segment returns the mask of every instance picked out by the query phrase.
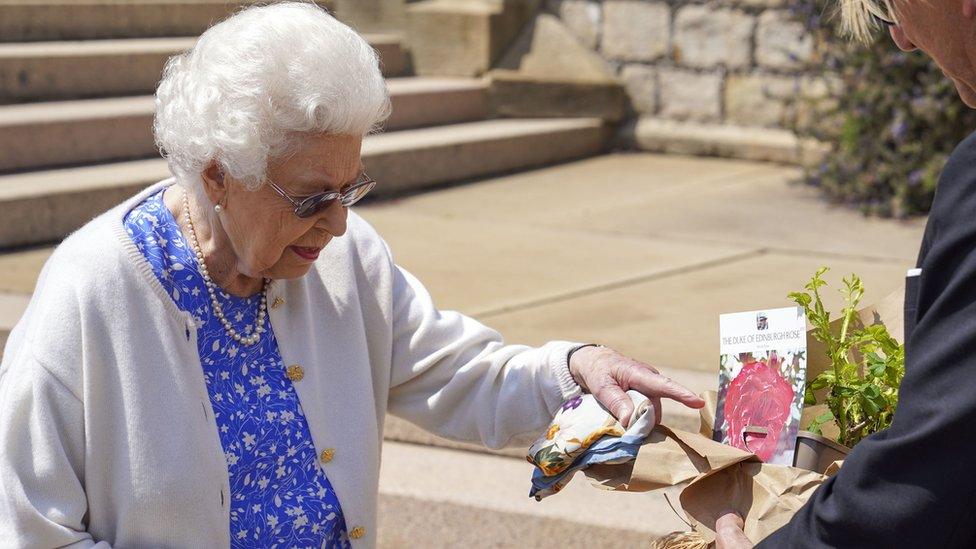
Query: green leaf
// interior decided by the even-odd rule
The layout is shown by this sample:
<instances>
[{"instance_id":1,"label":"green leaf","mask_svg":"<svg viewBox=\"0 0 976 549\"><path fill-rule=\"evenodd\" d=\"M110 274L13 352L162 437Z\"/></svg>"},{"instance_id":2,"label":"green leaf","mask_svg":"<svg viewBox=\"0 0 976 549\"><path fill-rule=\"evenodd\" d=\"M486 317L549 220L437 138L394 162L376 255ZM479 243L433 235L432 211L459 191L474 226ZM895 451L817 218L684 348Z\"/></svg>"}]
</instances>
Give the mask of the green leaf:
<instances>
[{"instance_id":1,"label":"green leaf","mask_svg":"<svg viewBox=\"0 0 976 549\"><path fill-rule=\"evenodd\" d=\"M868 369L871 376L876 377L883 377L887 369L887 364L882 361L880 362L873 362L869 364Z\"/></svg>"},{"instance_id":2,"label":"green leaf","mask_svg":"<svg viewBox=\"0 0 976 549\"><path fill-rule=\"evenodd\" d=\"M834 419L834 415L831 411L827 411L820 415L813 420L821 424L825 423Z\"/></svg>"},{"instance_id":3,"label":"green leaf","mask_svg":"<svg viewBox=\"0 0 976 549\"><path fill-rule=\"evenodd\" d=\"M792 292L787 296L792 300L797 303L800 307L808 308L812 300L809 294L798 292Z\"/></svg>"},{"instance_id":4,"label":"green leaf","mask_svg":"<svg viewBox=\"0 0 976 549\"><path fill-rule=\"evenodd\" d=\"M804 392L804 406L813 406L817 404L817 400L815 396L812 388L808 386Z\"/></svg>"},{"instance_id":5,"label":"green leaf","mask_svg":"<svg viewBox=\"0 0 976 549\"><path fill-rule=\"evenodd\" d=\"M830 384L833 379L833 372L824 372L818 376L813 379L807 386L811 390L818 391L823 388Z\"/></svg>"},{"instance_id":6,"label":"green leaf","mask_svg":"<svg viewBox=\"0 0 976 549\"><path fill-rule=\"evenodd\" d=\"M834 420L833 414L829 411L820 415L813 419L807 429L809 431L822 436L822 426L828 422Z\"/></svg>"}]
</instances>

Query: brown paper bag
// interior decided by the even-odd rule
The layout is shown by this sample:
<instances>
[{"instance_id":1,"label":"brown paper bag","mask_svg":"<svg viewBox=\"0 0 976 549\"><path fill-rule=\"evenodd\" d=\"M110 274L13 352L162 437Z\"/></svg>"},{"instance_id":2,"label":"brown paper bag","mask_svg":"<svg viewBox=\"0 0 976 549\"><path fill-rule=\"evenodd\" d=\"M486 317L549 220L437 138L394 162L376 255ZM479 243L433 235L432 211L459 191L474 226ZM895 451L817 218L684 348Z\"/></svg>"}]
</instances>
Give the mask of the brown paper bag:
<instances>
[{"instance_id":1,"label":"brown paper bag","mask_svg":"<svg viewBox=\"0 0 976 549\"><path fill-rule=\"evenodd\" d=\"M634 461L624 465L604 465L591 467L584 472L592 483L602 488L631 491L647 491L688 483L678 498L690 524L709 542L714 539L715 521L724 510L735 509L745 517L745 532L753 541L758 541L785 524L827 476L795 468L763 464L755 455L715 441L700 434L671 429L662 425L654 430Z\"/></svg>"}]
</instances>

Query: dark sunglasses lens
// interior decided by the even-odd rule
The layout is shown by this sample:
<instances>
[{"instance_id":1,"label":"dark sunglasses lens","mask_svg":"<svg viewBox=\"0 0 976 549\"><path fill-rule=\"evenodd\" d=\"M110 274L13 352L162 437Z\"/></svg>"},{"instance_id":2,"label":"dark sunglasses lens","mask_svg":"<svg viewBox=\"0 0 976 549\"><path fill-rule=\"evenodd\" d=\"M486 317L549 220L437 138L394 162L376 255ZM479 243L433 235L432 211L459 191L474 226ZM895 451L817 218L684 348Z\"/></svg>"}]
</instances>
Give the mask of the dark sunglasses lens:
<instances>
[{"instance_id":1,"label":"dark sunglasses lens","mask_svg":"<svg viewBox=\"0 0 976 549\"><path fill-rule=\"evenodd\" d=\"M342 198L342 204L347 207L351 206L360 200L375 186L375 182L368 182L346 192Z\"/></svg>"},{"instance_id":2,"label":"dark sunglasses lens","mask_svg":"<svg viewBox=\"0 0 976 549\"><path fill-rule=\"evenodd\" d=\"M371 181L349 190L340 197L333 193L326 193L319 195L310 197L301 202L295 210L295 214L300 218L305 218L313 216L326 207L333 201L337 199L341 200L342 205L346 207L350 206L357 202L361 199L375 186L375 182Z\"/></svg>"},{"instance_id":3,"label":"dark sunglasses lens","mask_svg":"<svg viewBox=\"0 0 976 549\"><path fill-rule=\"evenodd\" d=\"M315 215L333 199L328 195L320 195L308 198L301 202L295 211L296 215L300 218L306 218Z\"/></svg>"},{"instance_id":4,"label":"dark sunglasses lens","mask_svg":"<svg viewBox=\"0 0 976 549\"><path fill-rule=\"evenodd\" d=\"M893 26L894 22L876 15L871 15L876 25L881 28L885 28Z\"/></svg>"}]
</instances>

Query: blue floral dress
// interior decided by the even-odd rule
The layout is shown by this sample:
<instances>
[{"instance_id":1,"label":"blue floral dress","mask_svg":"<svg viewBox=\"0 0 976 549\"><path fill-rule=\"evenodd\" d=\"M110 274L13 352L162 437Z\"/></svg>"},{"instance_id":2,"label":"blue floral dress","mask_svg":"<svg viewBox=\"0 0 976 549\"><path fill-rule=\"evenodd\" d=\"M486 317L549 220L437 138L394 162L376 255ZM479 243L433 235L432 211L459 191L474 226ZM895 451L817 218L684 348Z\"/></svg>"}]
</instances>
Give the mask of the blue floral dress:
<instances>
[{"instance_id":1,"label":"blue floral dress","mask_svg":"<svg viewBox=\"0 0 976 549\"><path fill-rule=\"evenodd\" d=\"M149 197L126 216L124 223L129 235L151 265L156 276L177 305L194 316L198 329L198 349L228 468L230 483L230 533L233 547L350 547L345 523L337 497L319 462L297 394L287 376L275 337L268 320L261 338L254 346L243 346L230 337L212 312L207 290L190 247L174 218L163 202L161 191ZM217 292L224 314L238 332L248 336L254 329L261 294L245 298Z\"/></svg>"}]
</instances>

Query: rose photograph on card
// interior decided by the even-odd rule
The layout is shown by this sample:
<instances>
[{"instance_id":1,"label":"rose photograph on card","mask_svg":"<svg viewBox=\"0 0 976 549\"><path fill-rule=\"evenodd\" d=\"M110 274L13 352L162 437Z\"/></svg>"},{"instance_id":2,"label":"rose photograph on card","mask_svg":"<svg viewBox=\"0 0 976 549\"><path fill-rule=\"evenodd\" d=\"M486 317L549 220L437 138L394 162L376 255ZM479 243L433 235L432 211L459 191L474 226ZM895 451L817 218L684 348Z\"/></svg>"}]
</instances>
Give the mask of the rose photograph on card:
<instances>
[{"instance_id":1,"label":"rose photograph on card","mask_svg":"<svg viewBox=\"0 0 976 549\"><path fill-rule=\"evenodd\" d=\"M754 453L765 462L786 465L792 465L803 402L806 374L805 316L797 307L722 315L720 321L721 347L719 381L719 392L714 435L715 440Z\"/></svg>"}]
</instances>

